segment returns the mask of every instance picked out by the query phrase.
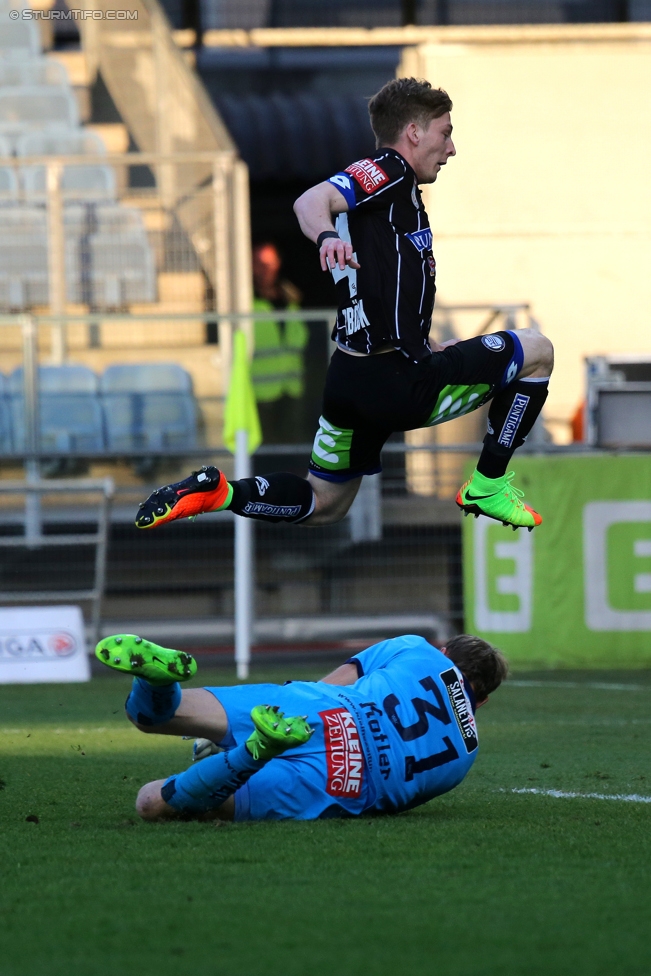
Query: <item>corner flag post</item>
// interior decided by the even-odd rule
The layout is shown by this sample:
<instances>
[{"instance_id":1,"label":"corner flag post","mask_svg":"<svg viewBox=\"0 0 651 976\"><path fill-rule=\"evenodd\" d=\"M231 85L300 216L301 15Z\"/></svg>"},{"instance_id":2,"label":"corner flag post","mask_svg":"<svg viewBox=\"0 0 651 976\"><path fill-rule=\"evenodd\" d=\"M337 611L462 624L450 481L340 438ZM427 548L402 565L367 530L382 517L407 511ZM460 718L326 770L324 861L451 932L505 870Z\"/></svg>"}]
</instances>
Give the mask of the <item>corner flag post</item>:
<instances>
[{"instance_id":1,"label":"corner flag post","mask_svg":"<svg viewBox=\"0 0 651 976\"><path fill-rule=\"evenodd\" d=\"M253 553L254 541L252 520L235 515L235 541L234 558L235 580L235 653L236 671L238 679L248 679L251 654L253 616ZM234 469L235 479L248 478L251 474L251 461L249 453L248 432L244 429L237 429L236 434L235 459Z\"/></svg>"},{"instance_id":2,"label":"corner flag post","mask_svg":"<svg viewBox=\"0 0 651 976\"><path fill-rule=\"evenodd\" d=\"M234 468L235 480L251 476L251 455L261 443L261 431L258 413L250 375L246 337L243 331L239 330L234 334L232 371L225 405L224 426L224 440L227 447L234 455ZM248 679L250 665L253 621L253 522L246 518L235 515L235 659L238 679Z\"/></svg>"}]
</instances>

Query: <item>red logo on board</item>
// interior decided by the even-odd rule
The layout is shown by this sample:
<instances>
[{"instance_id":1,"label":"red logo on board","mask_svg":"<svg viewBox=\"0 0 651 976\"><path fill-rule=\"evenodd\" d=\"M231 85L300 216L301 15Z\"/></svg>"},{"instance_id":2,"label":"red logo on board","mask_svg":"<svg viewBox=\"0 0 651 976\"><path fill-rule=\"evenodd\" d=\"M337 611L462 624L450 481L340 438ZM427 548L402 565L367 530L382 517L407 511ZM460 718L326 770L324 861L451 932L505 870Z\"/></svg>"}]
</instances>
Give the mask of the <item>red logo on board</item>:
<instances>
[{"instance_id":1,"label":"red logo on board","mask_svg":"<svg viewBox=\"0 0 651 976\"><path fill-rule=\"evenodd\" d=\"M366 193L370 194L389 181L389 177L381 167L371 159L366 158L354 163L347 167L346 172L350 173Z\"/></svg>"},{"instance_id":2,"label":"red logo on board","mask_svg":"<svg viewBox=\"0 0 651 976\"><path fill-rule=\"evenodd\" d=\"M50 648L54 651L57 656L62 657L72 654L75 650L75 640L68 632L60 632L51 636L48 641Z\"/></svg>"},{"instance_id":3,"label":"red logo on board","mask_svg":"<svg viewBox=\"0 0 651 976\"><path fill-rule=\"evenodd\" d=\"M326 790L330 796L360 796L363 780L363 760L358 729L350 712L343 708L335 708L319 713L324 729L328 775Z\"/></svg>"}]
</instances>

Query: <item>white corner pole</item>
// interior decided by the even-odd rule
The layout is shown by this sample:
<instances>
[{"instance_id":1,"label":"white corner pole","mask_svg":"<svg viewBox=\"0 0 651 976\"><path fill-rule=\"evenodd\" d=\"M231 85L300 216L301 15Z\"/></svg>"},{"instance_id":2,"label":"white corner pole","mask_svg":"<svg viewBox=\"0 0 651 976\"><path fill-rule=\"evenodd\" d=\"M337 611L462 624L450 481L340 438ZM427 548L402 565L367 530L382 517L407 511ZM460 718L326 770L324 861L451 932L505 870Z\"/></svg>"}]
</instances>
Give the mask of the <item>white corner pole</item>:
<instances>
[{"instance_id":1,"label":"white corner pole","mask_svg":"<svg viewBox=\"0 0 651 976\"><path fill-rule=\"evenodd\" d=\"M235 658L237 679L246 679L249 675L251 652L253 617L253 521L245 517L235 516L235 549L234 553L235 571ZM251 461L248 449L248 435L246 430L237 430L234 471L236 480L251 476Z\"/></svg>"},{"instance_id":2,"label":"white corner pole","mask_svg":"<svg viewBox=\"0 0 651 976\"><path fill-rule=\"evenodd\" d=\"M251 311L252 291L251 240L249 200L248 169L242 161L236 160L232 163L230 213L231 217L232 271L231 293L235 311L246 314ZM254 523L249 519L235 516L235 659L238 679L246 679L249 675L254 612L253 587L254 565L253 549L254 545ZM236 430L235 479L250 477L252 472L247 430ZM251 319L240 320L238 327L246 335L249 358L253 353L253 323Z\"/></svg>"}]
</instances>

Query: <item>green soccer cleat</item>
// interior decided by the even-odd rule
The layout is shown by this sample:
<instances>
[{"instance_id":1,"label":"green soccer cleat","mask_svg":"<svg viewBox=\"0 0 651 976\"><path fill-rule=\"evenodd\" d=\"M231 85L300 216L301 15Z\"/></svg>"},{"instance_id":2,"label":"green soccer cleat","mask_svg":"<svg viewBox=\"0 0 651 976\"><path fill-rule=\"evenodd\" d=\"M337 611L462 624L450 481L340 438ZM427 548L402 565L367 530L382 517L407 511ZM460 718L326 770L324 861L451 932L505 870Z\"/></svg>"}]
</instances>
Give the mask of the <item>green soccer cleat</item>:
<instances>
[{"instance_id":1,"label":"green soccer cleat","mask_svg":"<svg viewBox=\"0 0 651 976\"><path fill-rule=\"evenodd\" d=\"M465 515L473 514L477 517L483 515L511 526L515 530L519 527L526 527L530 532L543 521L540 515L522 501L523 492L511 484L515 472L510 472L499 479L489 479L475 470L472 476L461 488L456 497L456 503L463 511Z\"/></svg>"},{"instance_id":2,"label":"green soccer cleat","mask_svg":"<svg viewBox=\"0 0 651 976\"><path fill-rule=\"evenodd\" d=\"M251 712L251 717L256 729L246 741L247 748L255 760L264 760L271 759L290 749L308 742L314 731L306 722L307 716L286 718L278 706L262 705L255 707Z\"/></svg>"},{"instance_id":3,"label":"green soccer cleat","mask_svg":"<svg viewBox=\"0 0 651 976\"><path fill-rule=\"evenodd\" d=\"M186 681L197 673L197 663L191 655L177 650L163 648L136 635L123 634L106 637L98 643L95 652L97 659L110 668L143 678L153 685L162 685Z\"/></svg>"}]
</instances>

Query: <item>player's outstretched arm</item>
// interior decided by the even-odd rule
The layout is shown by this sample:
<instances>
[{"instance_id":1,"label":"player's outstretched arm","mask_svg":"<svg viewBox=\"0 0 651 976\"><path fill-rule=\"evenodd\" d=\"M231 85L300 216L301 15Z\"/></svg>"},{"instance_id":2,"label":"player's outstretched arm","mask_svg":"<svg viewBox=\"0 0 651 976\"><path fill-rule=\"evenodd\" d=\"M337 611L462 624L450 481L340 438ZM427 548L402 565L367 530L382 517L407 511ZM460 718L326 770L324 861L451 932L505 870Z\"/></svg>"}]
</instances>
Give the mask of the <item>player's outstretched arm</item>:
<instances>
[{"instance_id":1,"label":"player's outstretched arm","mask_svg":"<svg viewBox=\"0 0 651 976\"><path fill-rule=\"evenodd\" d=\"M335 232L333 217L348 210L348 205L343 195L330 183L325 181L309 189L296 200L294 209L302 231L312 242L317 243L320 234L327 232ZM351 244L333 236L322 241L319 251L321 267L324 271L330 270L337 266L343 271L347 265L357 270L360 266L353 256L353 249Z\"/></svg>"}]
</instances>

